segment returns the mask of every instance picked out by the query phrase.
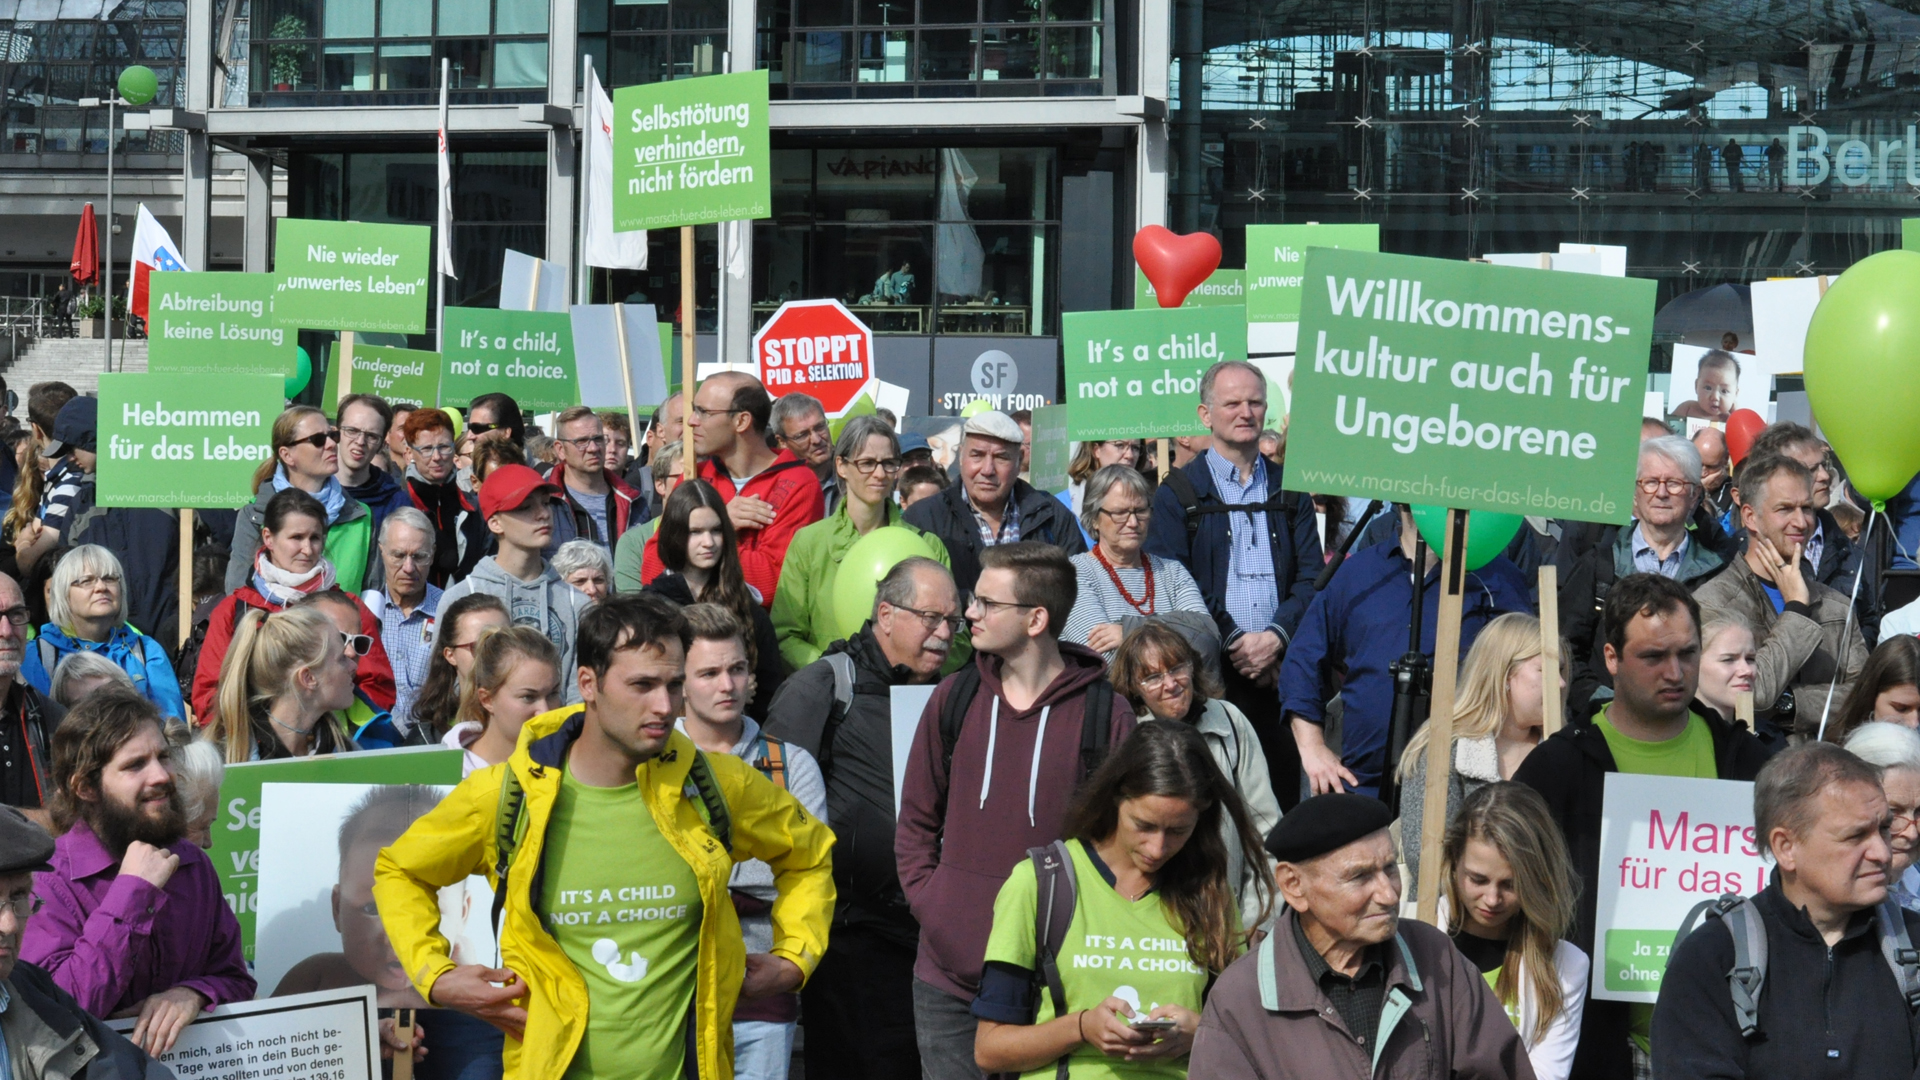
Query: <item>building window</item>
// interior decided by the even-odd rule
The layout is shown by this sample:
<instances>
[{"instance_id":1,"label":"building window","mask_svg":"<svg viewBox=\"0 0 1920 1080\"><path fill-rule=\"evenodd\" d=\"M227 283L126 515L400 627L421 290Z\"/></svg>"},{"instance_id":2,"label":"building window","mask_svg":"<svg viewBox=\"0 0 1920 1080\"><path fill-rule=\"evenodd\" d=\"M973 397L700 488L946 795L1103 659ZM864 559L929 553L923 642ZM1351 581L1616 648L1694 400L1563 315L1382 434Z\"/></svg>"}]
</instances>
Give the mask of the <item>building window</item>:
<instances>
[{"instance_id":1,"label":"building window","mask_svg":"<svg viewBox=\"0 0 1920 1080\"><path fill-rule=\"evenodd\" d=\"M20 154L61 153L105 154L109 140L107 108L83 109L77 103L84 97L113 97L121 70L140 63L155 70L159 84L153 107L176 106L175 89L181 67L184 0L131 0L114 6L99 18L63 18L44 21L0 20L0 86L4 86L4 134L0 152ZM116 153L180 153L180 132L125 131L124 127L112 134ZM56 11L86 6L99 15L100 4L83 5L70 2L45 6Z\"/></svg>"},{"instance_id":2,"label":"building window","mask_svg":"<svg viewBox=\"0 0 1920 1080\"><path fill-rule=\"evenodd\" d=\"M257 106L430 104L438 98L442 60L450 62L450 97L459 104L514 103L544 101L547 78L547 7L543 0L223 0L235 6L237 28L229 30L224 19L217 32L244 40L219 51L221 56L249 55L246 64L226 64L229 93L238 80L250 84L249 102ZM261 35L248 35L254 1L261 4Z\"/></svg>"},{"instance_id":3,"label":"building window","mask_svg":"<svg viewBox=\"0 0 1920 1080\"><path fill-rule=\"evenodd\" d=\"M593 59L593 66L605 87L638 85L718 73L726 48L726 0L579 0L580 48Z\"/></svg>"},{"instance_id":4,"label":"building window","mask_svg":"<svg viewBox=\"0 0 1920 1080\"><path fill-rule=\"evenodd\" d=\"M760 64L769 70L774 96L789 98L1031 96L1103 93L1105 44L1102 0L761 0Z\"/></svg>"},{"instance_id":5,"label":"building window","mask_svg":"<svg viewBox=\"0 0 1920 1080\"><path fill-rule=\"evenodd\" d=\"M1058 235L1055 150L1043 148L914 148L871 150L833 148L774 150L774 219L756 223L755 314L760 323L783 301L807 298L838 298L880 333L1034 335L1050 333L1055 322L1053 254Z\"/></svg>"}]
</instances>

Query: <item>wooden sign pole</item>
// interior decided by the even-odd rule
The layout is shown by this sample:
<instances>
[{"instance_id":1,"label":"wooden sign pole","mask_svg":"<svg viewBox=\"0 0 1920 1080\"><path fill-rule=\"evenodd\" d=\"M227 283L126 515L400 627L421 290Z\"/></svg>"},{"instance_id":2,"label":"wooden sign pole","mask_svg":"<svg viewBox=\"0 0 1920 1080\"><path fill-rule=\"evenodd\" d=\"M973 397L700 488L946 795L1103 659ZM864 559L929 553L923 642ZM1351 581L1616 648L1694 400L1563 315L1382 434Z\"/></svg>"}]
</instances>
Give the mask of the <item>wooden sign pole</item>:
<instances>
[{"instance_id":1,"label":"wooden sign pole","mask_svg":"<svg viewBox=\"0 0 1920 1080\"><path fill-rule=\"evenodd\" d=\"M629 362L629 345L627 337L624 303L612 304L617 345L618 360L629 423L629 439L635 439L639 430L636 405Z\"/></svg>"},{"instance_id":2,"label":"wooden sign pole","mask_svg":"<svg viewBox=\"0 0 1920 1080\"><path fill-rule=\"evenodd\" d=\"M183 649L191 634L192 615L194 607L193 569L194 509L181 507L178 512L179 535L178 568L178 642Z\"/></svg>"},{"instance_id":3,"label":"wooden sign pole","mask_svg":"<svg viewBox=\"0 0 1920 1080\"><path fill-rule=\"evenodd\" d=\"M1158 476L1163 482L1170 472L1170 439L1165 438L1155 440L1155 448L1157 471Z\"/></svg>"},{"instance_id":4,"label":"wooden sign pole","mask_svg":"<svg viewBox=\"0 0 1920 1080\"><path fill-rule=\"evenodd\" d=\"M1752 690L1736 691L1735 698L1735 707L1736 719L1747 727L1750 732L1755 730L1755 719L1754 698Z\"/></svg>"},{"instance_id":5,"label":"wooden sign pole","mask_svg":"<svg viewBox=\"0 0 1920 1080\"><path fill-rule=\"evenodd\" d=\"M694 230L692 226L681 226L681 314L683 418L692 419L695 388L696 351L695 340L695 301L694 278L696 268ZM692 430L683 424L683 456L685 477L691 479L698 475Z\"/></svg>"},{"instance_id":6,"label":"wooden sign pole","mask_svg":"<svg viewBox=\"0 0 1920 1080\"><path fill-rule=\"evenodd\" d=\"M1563 708L1565 689L1560 680L1561 662L1559 625L1557 605L1557 566L1544 563L1539 569L1539 606L1542 647L1541 654L1543 685L1543 710L1542 739L1550 737L1564 726Z\"/></svg>"},{"instance_id":7,"label":"wooden sign pole","mask_svg":"<svg viewBox=\"0 0 1920 1080\"><path fill-rule=\"evenodd\" d=\"M355 344L355 333L351 331L342 331L339 336L338 359L338 368L336 384L336 402L345 400L351 393L351 375Z\"/></svg>"},{"instance_id":8,"label":"wooden sign pole","mask_svg":"<svg viewBox=\"0 0 1920 1080\"><path fill-rule=\"evenodd\" d=\"M543 268L545 261L540 259L533 259L530 277L527 311L539 311L538 305Z\"/></svg>"},{"instance_id":9,"label":"wooden sign pole","mask_svg":"<svg viewBox=\"0 0 1920 1080\"><path fill-rule=\"evenodd\" d=\"M1418 920L1436 925L1441 866L1440 853L1447 821L1447 796L1453 756L1451 745L1459 659L1463 598L1467 573L1465 564L1468 529L1468 511L1449 508L1440 578L1441 593L1438 608L1429 716L1422 846L1431 856L1422 860L1418 884Z\"/></svg>"}]
</instances>

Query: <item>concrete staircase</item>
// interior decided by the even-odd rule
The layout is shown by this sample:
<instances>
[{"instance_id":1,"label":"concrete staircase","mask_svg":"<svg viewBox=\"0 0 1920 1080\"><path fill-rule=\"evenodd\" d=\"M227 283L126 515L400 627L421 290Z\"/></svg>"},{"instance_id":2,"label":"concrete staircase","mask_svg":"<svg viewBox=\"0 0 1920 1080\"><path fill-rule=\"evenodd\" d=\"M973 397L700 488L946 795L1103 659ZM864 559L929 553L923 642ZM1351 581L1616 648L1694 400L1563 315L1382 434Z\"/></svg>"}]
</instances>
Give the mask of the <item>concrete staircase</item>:
<instances>
[{"instance_id":1,"label":"concrete staircase","mask_svg":"<svg viewBox=\"0 0 1920 1080\"><path fill-rule=\"evenodd\" d=\"M44 338L36 341L11 363L0 369L8 387L17 394L20 404L16 414L24 419L28 391L33 384L53 380L64 381L83 394L97 393L99 374L105 365L105 343L100 339L68 338ZM148 365L148 344L146 340L115 340L113 348L114 371L145 372Z\"/></svg>"}]
</instances>

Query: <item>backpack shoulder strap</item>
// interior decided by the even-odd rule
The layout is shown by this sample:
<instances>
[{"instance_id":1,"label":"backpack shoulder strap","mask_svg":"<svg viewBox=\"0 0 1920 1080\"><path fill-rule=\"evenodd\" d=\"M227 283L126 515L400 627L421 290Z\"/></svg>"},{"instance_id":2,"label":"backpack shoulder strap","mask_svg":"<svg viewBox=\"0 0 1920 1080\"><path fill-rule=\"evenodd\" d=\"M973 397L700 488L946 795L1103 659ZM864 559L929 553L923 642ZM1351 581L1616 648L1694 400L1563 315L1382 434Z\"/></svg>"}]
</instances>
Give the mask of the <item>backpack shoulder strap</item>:
<instances>
[{"instance_id":1,"label":"backpack shoulder strap","mask_svg":"<svg viewBox=\"0 0 1920 1080\"><path fill-rule=\"evenodd\" d=\"M1878 914L1880 946L1883 955L1893 972L1910 1012L1920 1009L1920 951L1916 951L1905 922L1902 910L1890 895L1881 905Z\"/></svg>"},{"instance_id":2,"label":"backpack shoulder strap","mask_svg":"<svg viewBox=\"0 0 1920 1080\"><path fill-rule=\"evenodd\" d=\"M1767 963L1767 942L1764 921L1750 899L1736 894L1727 894L1715 900L1703 901L1695 905L1683 922L1672 946L1675 951L1699 922L1703 926L1705 918L1718 919L1727 927L1734 949L1734 963L1726 975L1737 1022L1744 1038L1752 1038L1759 1032L1758 1005L1765 983ZM1916 974L1920 976L1920 960L1915 961Z\"/></svg>"},{"instance_id":3,"label":"backpack shoulder strap","mask_svg":"<svg viewBox=\"0 0 1920 1080\"><path fill-rule=\"evenodd\" d=\"M980 686L980 674L977 666L970 661L954 674L952 683L940 714L940 732L942 743L942 775L950 778L952 758L966 714Z\"/></svg>"},{"instance_id":4,"label":"backpack shoulder strap","mask_svg":"<svg viewBox=\"0 0 1920 1080\"><path fill-rule=\"evenodd\" d=\"M1184 469L1174 468L1169 470L1162 484L1172 491L1183 513L1190 544L1197 533L1199 526L1197 515L1201 512L1198 495Z\"/></svg>"},{"instance_id":5,"label":"backpack shoulder strap","mask_svg":"<svg viewBox=\"0 0 1920 1080\"><path fill-rule=\"evenodd\" d=\"M1048 845L1028 849L1027 854L1037 876L1035 937L1037 970L1048 992L1056 1017L1067 1015L1067 998L1057 959L1065 944L1077 903L1077 882L1071 857L1064 840L1057 840ZM1069 1080L1069 1054L1058 1061L1057 1080Z\"/></svg>"},{"instance_id":6,"label":"backpack shoulder strap","mask_svg":"<svg viewBox=\"0 0 1920 1080\"><path fill-rule=\"evenodd\" d=\"M51 680L57 665L57 650L44 634L36 638L36 644L42 668L47 678Z\"/></svg>"},{"instance_id":7,"label":"backpack shoulder strap","mask_svg":"<svg viewBox=\"0 0 1920 1080\"><path fill-rule=\"evenodd\" d=\"M783 790L790 790L787 775L786 750L784 741L761 733L757 739L751 753L751 762L756 769Z\"/></svg>"},{"instance_id":8,"label":"backpack shoulder strap","mask_svg":"<svg viewBox=\"0 0 1920 1080\"><path fill-rule=\"evenodd\" d=\"M846 652L824 653L820 659L826 663L831 674L833 698L822 726L816 748L815 759L824 777L831 773L833 755L832 748L839 727L849 713L853 700L856 671L852 657Z\"/></svg>"},{"instance_id":9,"label":"backpack shoulder strap","mask_svg":"<svg viewBox=\"0 0 1920 1080\"><path fill-rule=\"evenodd\" d=\"M694 799L707 823L724 850L731 853L731 820L730 813L707 756L703 751L695 750L684 790L687 796Z\"/></svg>"},{"instance_id":10,"label":"backpack shoulder strap","mask_svg":"<svg viewBox=\"0 0 1920 1080\"><path fill-rule=\"evenodd\" d=\"M1088 686L1081 732L1080 763L1080 779L1084 780L1096 771L1107 755L1110 739L1111 716L1114 688L1103 674Z\"/></svg>"},{"instance_id":11,"label":"backpack shoulder strap","mask_svg":"<svg viewBox=\"0 0 1920 1080\"><path fill-rule=\"evenodd\" d=\"M524 811L524 793L517 773L510 762L505 768L497 800L494 831L496 844L495 880L491 916L496 941L499 940L509 872L514 854L525 832Z\"/></svg>"}]
</instances>

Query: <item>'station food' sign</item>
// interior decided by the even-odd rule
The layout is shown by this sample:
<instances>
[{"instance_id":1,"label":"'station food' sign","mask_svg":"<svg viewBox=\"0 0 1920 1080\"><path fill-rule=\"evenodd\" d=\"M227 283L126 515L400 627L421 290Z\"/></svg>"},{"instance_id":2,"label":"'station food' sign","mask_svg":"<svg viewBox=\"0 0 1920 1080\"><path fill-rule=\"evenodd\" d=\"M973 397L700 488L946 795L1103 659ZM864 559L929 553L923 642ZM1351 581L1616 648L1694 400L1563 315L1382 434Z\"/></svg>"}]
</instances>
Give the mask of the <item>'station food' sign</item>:
<instances>
[{"instance_id":1,"label":"'station food' sign","mask_svg":"<svg viewBox=\"0 0 1920 1080\"><path fill-rule=\"evenodd\" d=\"M428 292L430 228L423 226L283 218L276 226L275 270L278 281L274 320L283 327L368 332L425 333Z\"/></svg>"},{"instance_id":2,"label":"'station food' sign","mask_svg":"<svg viewBox=\"0 0 1920 1080\"><path fill-rule=\"evenodd\" d=\"M272 311L277 279L271 274L172 272L153 272L149 287L149 371L159 373L209 373L274 375L283 379L294 374L296 363L294 331L275 322Z\"/></svg>"},{"instance_id":3,"label":"'station food' sign","mask_svg":"<svg viewBox=\"0 0 1920 1080\"><path fill-rule=\"evenodd\" d=\"M1375 224L1302 224L1298 225L1249 225L1246 231L1247 265L1245 273L1245 304L1249 321L1274 322L1298 322L1305 281L1305 255L1310 246L1373 252L1379 251L1379 226Z\"/></svg>"},{"instance_id":4,"label":"'station food' sign","mask_svg":"<svg viewBox=\"0 0 1920 1080\"><path fill-rule=\"evenodd\" d=\"M259 463L271 457L271 426L283 407L284 380L278 375L111 373L100 376L97 443L98 504L105 507L227 508L244 506L255 498L252 477Z\"/></svg>"},{"instance_id":5,"label":"'station food' sign","mask_svg":"<svg viewBox=\"0 0 1920 1080\"><path fill-rule=\"evenodd\" d=\"M441 404L465 406L476 396L490 392L505 392L524 408L535 412L564 410L579 402L571 319L567 312L535 312L463 307L445 309Z\"/></svg>"},{"instance_id":6,"label":"'station food' sign","mask_svg":"<svg viewBox=\"0 0 1920 1080\"><path fill-rule=\"evenodd\" d=\"M1288 443L1289 486L1331 494L1607 522L1627 514L1633 490L1656 288L1653 281L1560 273L1314 247L1307 256Z\"/></svg>"},{"instance_id":7,"label":"'station food' sign","mask_svg":"<svg viewBox=\"0 0 1920 1080\"><path fill-rule=\"evenodd\" d=\"M1605 780L1597 891L1596 956L1592 969L1592 996L1599 999L1650 1003L1656 1000L1674 937L1693 905L1729 893L1752 895L1765 889L1771 867L1763 858L1752 815L1752 783L1609 772Z\"/></svg>"},{"instance_id":8,"label":"'station food' sign","mask_svg":"<svg viewBox=\"0 0 1920 1080\"><path fill-rule=\"evenodd\" d=\"M1074 440L1205 435L1196 413L1200 380L1209 367L1223 360L1246 360L1247 334L1243 308L1235 306L1066 313L1062 317L1066 404L1070 404L1069 433Z\"/></svg>"},{"instance_id":9,"label":"'station food' sign","mask_svg":"<svg viewBox=\"0 0 1920 1080\"><path fill-rule=\"evenodd\" d=\"M624 87L614 91L614 229L627 231L761 218L771 216L768 73L761 70Z\"/></svg>"}]
</instances>

